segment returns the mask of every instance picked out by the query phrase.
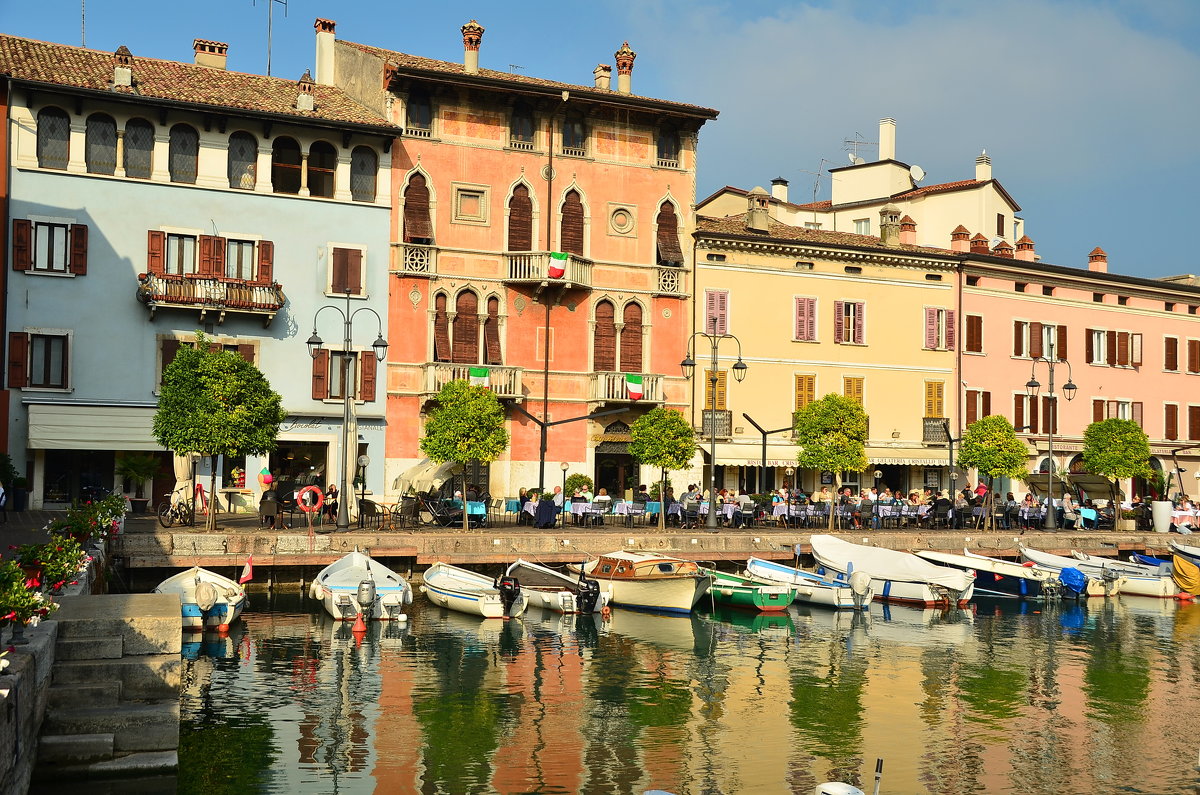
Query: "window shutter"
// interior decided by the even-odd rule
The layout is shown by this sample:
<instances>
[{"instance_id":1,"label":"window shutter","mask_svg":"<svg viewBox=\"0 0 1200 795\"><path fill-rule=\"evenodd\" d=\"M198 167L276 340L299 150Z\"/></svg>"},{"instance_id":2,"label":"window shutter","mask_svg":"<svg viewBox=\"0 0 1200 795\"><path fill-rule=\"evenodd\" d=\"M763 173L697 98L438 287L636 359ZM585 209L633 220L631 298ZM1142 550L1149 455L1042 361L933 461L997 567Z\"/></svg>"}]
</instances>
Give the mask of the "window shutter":
<instances>
[{"instance_id":1,"label":"window shutter","mask_svg":"<svg viewBox=\"0 0 1200 795\"><path fill-rule=\"evenodd\" d=\"M794 327L794 339L798 341L815 341L815 298L803 297L794 297L795 318Z\"/></svg>"},{"instance_id":2,"label":"window shutter","mask_svg":"<svg viewBox=\"0 0 1200 795\"><path fill-rule=\"evenodd\" d=\"M924 349L931 350L937 348L938 337L937 330L937 323L938 309L926 307L924 310L925 316L925 336Z\"/></svg>"},{"instance_id":3,"label":"window shutter","mask_svg":"<svg viewBox=\"0 0 1200 795\"><path fill-rule=\"evenodd\" d=\"M972 390L967 392L966 409L966 414L965 421L968 426L974 423L978 418L978 403L979 393Z\"/></svg>"},{"instance_id":4,"label":"window shutter","mask_svg":"<svg viewBox=\"0 0 1200 795\"><path fill-rule=\"evenodd\" d=\"M1136 401L1131 403L1131 418L1139 427L1143 427L1143 420L1144 406L1143 402Z\"/></svg>"},{"instance_id":5,"label":"window shutter","mask_svg":"<svg viewBox=\"0 0 1200 795\"><path fill-rule=\"evenodd\" d=\"M845 320L844 316L845 312L845 302L841 301L835 301L834 305L835 309L834 315L835 325L835 343L842 343L846 341L844 336L845 328L844 329Z\"/></svg>"},{"instance_id":6,"label":"window shutter","mask_svg":"<svg viewBox=\"0 0 1200 795\"><path fill-rule=\"evenodd\" d=\"M1048 396L1041 397L1042 407L1042 433L1053 433L1057 430L1056 425L1055 406Z\"/></svg>"},{"instance_id":7,"label":"window shutter","mask_svg":"<svg viewBox=\"0 0 1200 795\"><path fill-rule=\"evenodd\" d=\"M180 340L173 338L168 338L161 341L161 369L159 375L159 381L161 384L163 375L176 356L181 345Z\"/></svg>"},{"instance_id":8,"label":"window shutter","mask_svg":"<svg viewBox=\"0 0 1200 795\"><path fill-rule=\"evenodd\" d=\"M1164 438L1167 440L1178 440L1178 406L1174 404L1166 404L1164 415Z\"/></svg>"},{"instance_id":9,"label":"window shutter","mask_svg":"<svg viewBox=\"0 0 1200 795\"><path fill-rule=\"evenodd\" d=\"M479 325L477 296L469 290L464 290L456 297L456 316L453 322L452 361L459 364L480 364L478 340Z\"/></svg>"},{"instance_id":10,"label":"window shutter","mask_svg":"<svg viewBox=\"0 0 1200 795\"><path fill-rule=\"evenodd\" d=\"M353 295L363 295L363 289L362 251L357 249L346 249L346 273L345 278L346 286Z\"/></svg>"},{"instance_id":11,"label":"window shutter","mask_svg":"<svg viewBox=\"0 0 1200 795\"><path fill-rule=\"evenodd\" d=\"M533 225L532 220L532 202L528 187L524 185L519 185L514 188L513 194L509 201L508 251L528 251L532 250Z\"/></svg>"},{"instance_id":12,"label":"window shutter","mask_svg":"<svg viewBox=\"0 0 1200 795\"><path fill-rule=\"evenodd\" d=\"M257 254L258 256L256 280L260 283L269 285L273 283L273 241L259 241Z\"/></svg>"},{"instance_id":13,"label":"window shutter","mask_svg":"<svg viewBox=\"0 0 1200 795\"><path fill-rule=\"evenodd\" d=\"M865 304L862 302L855 302L855 308L853 338L854 344L864 344L865 311Z\"/></svg>"},{"instance_id":14,"label":"window shutter","mask_svg":"<svg viewBox=\"0 0 1200 795\"><path fill-rule=\"evenodd\" d=\"M418 173L411 176L404 194L404 224L403 233L405 242L421 242L432 240L433 236L430 214L430 197L426 179L424 175Z\"/></svg>"},{"instance_id":15,"label":"window shutter","mask_svg":"<svg viewBox=\"0 0 1200 795\"><path fill-rule=\"evenodd\" d=\"M797 374L794 376L795 388L795 411L800 411L815 400L815 376L811 375Z\"/></svg>"},{"instance_id":16,"label":"window shutter","mask_svg":"<svg viewBox=\"0 0 1200 795\"><path fill-rule=\"evenodd\" d=\"M447 311L447 297L443 294L438 294L435 299L434 340L434 360L440 362L449 362L451 358L451 351L449 329L449 321Z\"/></svg>"},{"instance_id":17,"label":"window shutter","mask_svg":"<svg viewBox=\"0 0 1200 795\"><path fill-rule=\"evenodd\" d=\"M28 335L22 332L10 332L8 339L9 345L8 368L8 388L16 388L25 387L28 382L28 354L29 340Z\"/></svg>"},{"instance_id":18,"label":"window shutter","mask_svg":"<svg viewBox=\"0 0 1200 795\"><path fill-rule=\"evenodd\" d=\"M215 277L224 277L226 270L227 239L223 237L214 237L212 245L212 259L210 276Z\"/></svg>"},{"instance_id":19,"label":"window shutter","mask_svg":"<svg viewBox=\"0 0 1200 795\"><path fill-rule=\"evenodd\" d=\"M255 360L255 356L254 345L249 343L237 344L237 354L246 361L253 364Z\"/></svg>"},{"instance_id":20,"label":"window shutter","mask_svg":"<svg viewBox=\"0 0 1200 795\"><path fill-rule=\"evenodd\" d=\"M1068 358L1067 347L1068 341L1067 326L1059 324L1056 328L1056 360L1063 361Z\"/></svg>"},{"instance_id":21,"label":"window shutter","mask_svg":"<svg viewBox=\"0 0 1200 795\"><path fill-rule=\"evenodd\" d=\"M1085 329L1085 359L1086 363L1091 364L1095 362L1094 337L1095 330L1091 329Z\"/></svg>"},{"instance_id":22,"label":"window shutter","mask_svg":"<svg viewBox=\"0 0 1200 795\"><path fill-rule=\"evenodd\" d=\"M1188 440L1200 440L1200 406L1188 406Z\"/></svg>"},{"instance_id":23,"label":"window shutter","mask_svg":"<svg viewBox=\"0 0 1200 795\"><path fill-rule=\"evenodd\" d=\"M1114 366L1117 361L1117 352L1118 348L1117 337L1117 332L1111 330L1106 332L1106 363L1110 366Z\"/></svg>"},{"instance_id":24,"label":"window shutter","mask_svg":"<svg viewBox=\"0 0 1200 795\"><path fill-rule=\"evenodd\" d=\"M377 366L378 362L373 350L368 350L359 353L359 371L360 375L359 392L359 399L370 402L375 400Z\"/></svg>"},{"instance_id":25,"label":"window shutter","mask_svg":"<svg viewBox=\"0 0 1200 795\"><path fill-rule=\"evenodd\" d=\"M1021 429L1026 425L1025 416L1025 397L1022 395L1014 395L1014 427Z\"/></svg>"},{"instance_id":26,"label":"window shutter","mask_svg":"<svg viewBox=\"0 0 1200 795\"><path fill-rule=\"evenodd\" d=\"M1102 422L1105 418L1105 400L1093 399L1092 404L1092 422Z\"/></svg>"},{"instance_id":27,"label":"window shutter","mask_svg":"<svg viewBox=\"0 0 1200 795\"><path fill-rule=\"evenodd\" d=\"M596 372L616 372L616 348L615 309L612 303L605 301L600 301L596 306L595 314L596 320L593 359L593 365ZM710 301L710 295L705 297Z\"/></svg>"},{"instance_id":28,"label":"window shutter","mask_svg":"<svg viewBox=\"0 0 1200 795\"><path fill-rule=\"evenodd\" d=\"M328 375L330 354L328 349L321 349L317 356L313 358L311 386L312 390L312 400L323 400L329 397Z\"/></svg>"},{"instance_id":29,"label":"window shutter","mask_svg":"<svg viewBox=\"0 0 1200 795\"><path fill-rule=\"evenodd\" d=\"M1028 402L1028 415L1026 424L1030 427L1030 432L1035 433L1039 431L1039 401L1031 398Z\"/></svg>"},{"instance_id":30,"label":"window shutter","mask_svg":"<svg viewBox=\"0 0 1200 795\"><path fill-rule=\"evenodd\" d=\"M981 417L991 416L991 396L990 391L982 391L982 398Z\"/></svg>"},{"instance_id":31,"label":"window shutter","mask_svg":"<svg viewBox=\"0 0 1200 795\"><path fill-rule=\"evenodd\" d=\"M794 332L793 339L797 341L802 341L806 340L807 319L807 308L806 299L799 297L794 297Z\"/></svg>"},{"instance_id":32,"label":"window shutter","mask_svg":"<svg viewBox=\"0 0 1200 795\"><path fill-rule=\"evenodd\" d=\"M70 228L70 257L69 268L70 272L76 275L86 275L87 271L88 239L88 226L83 224L72 224Z\"/></svg>"},{"instance_id":33,"label":"window shutter","mask_svg":"<svg viewBox=\"0 0 1200 795\"><path fill-rule=\"evenodd\" d=\"M1168 337L1164 339L1164 369L1171 371L1178 371L1178 338Z\"/></svg>"},{"instance_id":34,"label":"window shutter","mask_svg":"<svg viewBox=\"0 0 1200 795\"><path fill-rule=\"evenodd\" d=\"M561 211L560 234L560 245L562 251L584 257L584 215L580 195L576 190L572 190L567 193L562 204Z\"/></svg>"},{"instance_id":35,"label":"window shutter","mask_svg":"<svg viewBox=\"0 0 1200 795\"><path fill-rule=\"evenodd\" d=\"M1019 357L1025 355L1024 334L1027 323L1020 321L1014 321L1014 332L1013 355Z\"/></svg>"},{"instance_id":36,"label":"window shutter","mask_svg":"<svg viewBox=\"0 0 1200 795\"><path fill-rule=\"evenodd\" d=\"M1127 332L1120 332L1117 336L1117 364L1121 366L1128 366L1130 363L1130 334Z\"/></svg>"},{"instance_id":37,"label":"window shutter","mask_svg":"<svg viewBox=\"0 0 1200 795\"><path fill-rule=\"evenodd\" d=\"M1029 354L1030 358L1038 358L1044 356L1043 343L1043 325L1037 322L1029 323Z\"/></svg>"},{"instance_id":38,"label":"window shutter","mask_svg":"<svg viewBox=\"0 0 1200 795\"><path fill-rule=\"evenodd\" d=\"M843 377L843 395L853 400L862 406L864 397L864 379L861 377Z\"/></svg>"},{"instance_id":39,"label":"window shutter","mask_svg":"<svg viewBox=\"0 0 1200 795\"><path fill-rule=\"evenodd\" d=\"M13 219L13 240L12 267L14 271L20 271L31 270L33 263L32 230L32 221L25 219Z\"/></svg>"},{"instance_id":40,"label":"window shutter","mask_svg":"<svg viewBox=\"0 0 1200 795\"><path fill-rule=\"evenodd\" d=\"M946 310L945 346L947 350L954 350L956 346L956 337L957 333L956 322L956 310Z\"/></svg>"},{"instance_id":41,"label":"window shutter","mask_svg":"<svg viewBox=\"0 0 1200 795\"><path fill-rule=\"evenodd\" d=\"M150 274L162 275L165 271L165 259L166 233L162 231L148 230L148 248L147 269Z\"/></svg>"},{"instance_id":42,"label":"window shutter","mask_svg":"<svg viewBox=\"0 0 1200 795\"><path fill-rule=\"evenodd\" d=\"M982 352L982 316L974 315L969 315L967 318L967 341L966 350L970 352Z\"/></svg>"},{"instance_id":43,"label":"window shutter","mask_svg":"<svg viewBox=\"0 0 1200 795\"><path fill-rule=\"evenodd\" d=\"M728 307L728 291L718 290L706 290L706 310L705 333L723 334L728 333L727 313ZM715 318L715 329L713 322Z\"/></svg>"},{"instance_id":44,"label":"window shutter","mask_svg":"<svg viewBox=\"0 0 1200 795\"><path fill-rule=\"evenodd\" d=\"M200 235L198 241L198 264L197 275L203 277L208 277L213 275L213 259L214 237L207 235Z\"/></svg>"},{"instance_id":45,"label":"window shutter","mask_svg":"<svg viewBox=\"0 0 1200 795\"><path fill-rule=\"evenodd\" d=\"M1138 367L1142 366L1143 362L1143 335L1140 333L1130 333L1130 362L1133 366Z\"/></svg>"},{"instance_id":46,"label":"window shutter","mask_svg":"<svg viewBox=\"0 0 1200 795\"><path fill-rule=\"evenodd\" d=\"M674 265L682 264L683 256L679 242L678 224L674 206L671 202L664 202L660 209L657 219L657 238L658 258L659 262Z\"/></svg>"},{"instance_id":47,"label":"window shutter","mask_svg":"<svg viewBox=\"0 0 1200 795\"><path fill-rule=\"evenodd\" d=\"M642 307L634 302L625 306L623 315L624 325L621 331L620 367L622 372L631 373L642 372Z\"/></svg>"},{"instance_id":48,"label":"window shutter","mask_svg":"<svg viewBox=\"0 0 1200 795\"><path fill-rule=\"evenodd\" d=\"M488 299L487 316L485 322L485 335L486 363L490 365L502 365L502 356L499 333L498 299L493 297Z\"/></svg>"},{"instance_id":49,"label":"window shutter","mask_svg":"<svg viewBox=\"0 0 1200 795\"><path fill-rule=\"evenodd\" d=\"M1200 340L1189 339L1187 342L1188 366L1188 372L1200 372Z\"/></svg>"},{"instance_id":50,"label":"window shutter","mask_svg":"<svg viewBox=\"0 0 1200 795\"><path fill-rule=\"evenodd\" d=\"M805 331L807 341L817 341L816 314L816 298L805 298L806 306L807 319Z\"/></svg>"},{"instance_id":51,"label":"window shutter","mask_svg":"<svg viewBox=\"0 0 1200 795\"><path fill-rule=\"evenodd\" d=\"M713 376L713 370L705 370L705 376L706 380L705 407L710 410L722 411L726 410L726 370L716 371L716 388L714 393L712 380Z\"/></svg>"},{"instance_id":52,"label":"window shutter","mask_svg":"<svg viewBox=\"0 0 1200 795\"><path fill-rule=\"evenodd\" d=\"M348 250L341 248L334 248L332 255L331 292L338 294L343 294L348 286L347 274L348 270Z\"/></svg>"},{"instance_id":53,"label":"window shutter","mask_svg":"<svg viewBox=\"0 0 1200 795\"><path fill-rule=\"evenodd\" d=\"M1106 403L1106 413L1105 418L1118 418L1119 405L1118 401L1114 400L1108 400Z\"/></svg>"}]
</instances>

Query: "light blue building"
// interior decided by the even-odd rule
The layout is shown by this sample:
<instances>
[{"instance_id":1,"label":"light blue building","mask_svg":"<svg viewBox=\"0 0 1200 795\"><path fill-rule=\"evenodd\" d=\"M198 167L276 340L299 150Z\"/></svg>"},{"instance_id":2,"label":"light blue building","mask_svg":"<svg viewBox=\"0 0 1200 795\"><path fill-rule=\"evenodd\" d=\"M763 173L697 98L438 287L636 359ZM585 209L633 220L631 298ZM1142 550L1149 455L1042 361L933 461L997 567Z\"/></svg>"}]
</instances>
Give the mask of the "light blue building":
<instances>
[{"instance_id":1,"label":"light blue building","mask_svg":"<svg viewBox=\"0 0 1200 795\"><path fill-rule=\"evenodd\" d=\"M151 428L162 370L197 331L260 366L289 412L275 453L261 459L221 461L220 484L231 504L256 505L259 473L268 469L285 484L323 484L340 481L342 415L346 388L354 399L358 442L349 459L366 454L365 489L382 494L386 371L370 346L380 332L387 339L391 147L398 129L331 86L226 71L225 44L196 40L194 64L133 57L124 47L112 54L0 35L0 73L7 97L6 346L7 448L19 469L30 474L32 507L62 506L90 486L135 489L114 475L121 453L155 450L163 464L146 495L156 501L176 485L175 459L154 441ZM343 322L337 311L322 311L318 328L326 352L314 359L305 348L319 307L348 303L356 314L346 380L342 375Z\"/></svg>"}]
</instances>

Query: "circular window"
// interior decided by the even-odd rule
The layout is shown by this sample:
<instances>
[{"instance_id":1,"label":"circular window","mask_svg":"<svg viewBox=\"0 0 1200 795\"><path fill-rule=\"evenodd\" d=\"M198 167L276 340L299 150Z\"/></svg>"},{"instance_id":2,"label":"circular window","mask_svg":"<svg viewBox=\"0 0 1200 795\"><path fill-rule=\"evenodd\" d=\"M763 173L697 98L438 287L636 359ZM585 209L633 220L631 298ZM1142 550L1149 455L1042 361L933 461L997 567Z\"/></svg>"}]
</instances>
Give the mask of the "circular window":
<instances>
[{"instance_id":1,"label":"circular window","mask_svg":"<svg viewBox=\"0 0 1200 795\"><path fill-rule=\"evenodd\" d=\"M627 208L617 208L612 212L610 220L611 226L614 231L620 234L628 234L633 230L634 224L633 214Z\"/></svg>"}]
</instances>

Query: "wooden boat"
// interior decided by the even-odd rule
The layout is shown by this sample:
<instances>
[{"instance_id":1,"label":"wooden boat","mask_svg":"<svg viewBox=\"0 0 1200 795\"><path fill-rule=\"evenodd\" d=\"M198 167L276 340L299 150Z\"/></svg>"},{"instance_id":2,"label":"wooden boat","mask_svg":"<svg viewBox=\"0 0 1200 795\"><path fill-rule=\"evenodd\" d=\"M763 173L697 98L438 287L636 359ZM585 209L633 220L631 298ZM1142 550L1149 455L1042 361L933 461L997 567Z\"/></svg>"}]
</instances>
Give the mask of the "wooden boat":
<instances>
[{"instance_id":1,"label":"wooden boat","mask_svg":"<svg viewBox=\"0 0 1200 795\"><path fill-rule=\"evenodd\" d=\"M1103 595L1110 596L1119 593L1162 598L1173 597L1178 591L1170 576L1126 574L1109 565L1116 562L1102 559L1101 563L1091 563L1081 560L1046 553L1023 545L1018 545L1022 558L1043 568L1060 571L1073 567L1089 578L1099 581L1103 586ZM1089 584L1088 596L1096 595L1094 588Z\"/></svg>"},{"instance_id":2,"label":"wooden boat","mask_svg":"<svg viewBox=\"0 0 1200 795\"><path fill-rule=\"evenodd\" d=\"M539 564L518 558L506 571L507 575L516 579L520 585L529 607L538 607L564 614L601 612L608 605L609 595L601 592L598 582L584 577L574 577Z\"/></svg>"},{"instance_id":3,"label":"wooden boat","mask_svg":"<svg viewBox=\"0 0 1200 795\"><path fill-rule=\"evenodd\" d=\"M936 564L973 572L975 577L975 594L995 597L1037 599L1044 597L1058 597L1062 586L1054 572L1040 568L974 554L964 549L962 554L925 550L914 552L917 556Z\"/></svg>"},{"instance_id":4,"label":"wooden boat","mask_svg":"<svg viewBox=\"0 0 1200 795\"><path fill-rule=\"evenodd\" d=\"M841 579L820 575L794 567L762 559L752 557L747 560L745 569L747 576L761 580L790 585L795 588L794 602L838 609L866 609L874 597L870 576L860 572Z\"/></svg>"},{"instance_id":5,"label":"wooden boat","mask_svg":"<svg viewBox=\"0 0 1200 795\"><path fill-rule=\"evenodd\" d=\"M435 562L423 573L421 590L432 603L445 608L486 618L498 618L507 619L521 616L527 604L524 590L517 579L507 575L496 579L442 562Z\"/></svg>"},{"instance_id":6,"label":"wooden boat","mask_svg":"<svg viewBox=\"0 0 1200 795\"><path fill-rule=\"evenodd\" d=\"M336 620L354 620L361 614L364 619L406 621L405 607L412 603L412 589L403 577L356 549L320 571L310 587L310 596L321 602L328 614Z\"/></svg>"},{"instance_id":7,"label":"wooden boat","mask_svg":"<svg viewBox=\"0 0 1200 795\"><path fill-rule=\"evenodd\" d=\"M936 565L907 552L854 544L830 535L819 534L810 537L811 552L822 569L848 575L856 570L870 574L876 600L911 604L929 607L940 605L965 606L974 594L974 579L964 571Z\"/></svg>"},{"instance_id":8,"label":"wooden boat","mask_svg":"<svg viewBox=\"0 0 1200 795\"><path fill-rule=\"evenodd\" d=\"M684 613L690 612L702 596L709 582L709 578L701 574L695 561L622 550L603 555L583 565L582 571L600 582L602 592L609 593L611 604L640 609ZM568 569L577 572L582 568L571 565Z\"/></svg>"},{"instance_id":9,"label":"wooden boat","mask_svg":"<svg viewBox=\"0 0 1200 795\"><path fill-rule=\"evenodd\" d=\"M706 594L713 606L718 605L762 612L778 612L786 610L787 606L794 600L796 591L793 586L755 579L751 577L722 572L709 568L701 567L700 572L711 580Z\"/></svg>"},{"instance_id":10,"label":"wooden boat","mask_svg":"<svg viewBox=\"0 0 1200 795\"><path fill-rule=\"evenodd\" d=\"M160 583L152 592L163 594L178 594L182 605L183 630L202 630L206 629L225 630L239 617L245 605L246 595L242 586L233 580L197 566L176 574Z\"/></svg>"}]
</instances>

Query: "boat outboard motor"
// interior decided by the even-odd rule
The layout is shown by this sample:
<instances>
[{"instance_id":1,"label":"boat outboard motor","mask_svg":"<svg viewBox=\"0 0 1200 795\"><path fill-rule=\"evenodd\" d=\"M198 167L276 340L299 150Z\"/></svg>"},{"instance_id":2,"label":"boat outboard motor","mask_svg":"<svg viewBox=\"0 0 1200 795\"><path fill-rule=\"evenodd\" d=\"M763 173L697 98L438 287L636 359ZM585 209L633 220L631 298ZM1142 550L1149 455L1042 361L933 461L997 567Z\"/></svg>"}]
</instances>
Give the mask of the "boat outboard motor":
<instances>
[{"instance_id":1,"label":"boat outboard motor","mask_svg":"<svg viewBox=\"0 0 1200 795\"><path fill-rule=\"evenodd\" d=\"M600 596L600 587L598 581L581 578L579 584L575 599L577 611L583 614L587 614L595 612Z\"/></svg>"},{"instance_id":2,"label":"boat outboard motor","mask_svg":"<svg viewBox=\"0 0 1200 795\"><path fill-rule=\"evenodd\" d=\"M519 582L515 577L507 576L502 576L497 581L497 585L504 610L505 617L509 616L513 606L520 596L520 587Z\"/></svg>"},{"instance_id":3,"label":"boat outboard motor","mask_svg":"<svg viewBox=\"0 0 1200 795\"><path fill-rule=\"evenodd\" d=\"M369 616L373 615L377 593L375 581L369 579L365 579L359 582L357 589L356 599L363 614Z\"/></svg>"},{"instance_id":4,"label":"boat outboard motor","mask_svg":"<svg viewBox=\"0 0 1200 795\"><path fill-rule=\"evenodd\" d=\"M870 575L860 570L851 572L849 578L849 585L854 601L855 607L861 609L870 593L871 579Z\"/></svg>"}]
</instances>

